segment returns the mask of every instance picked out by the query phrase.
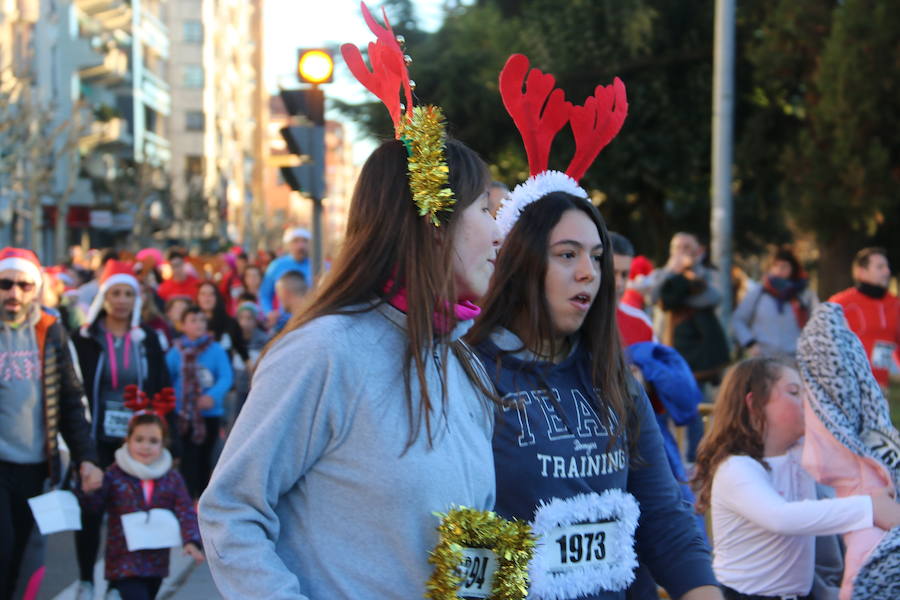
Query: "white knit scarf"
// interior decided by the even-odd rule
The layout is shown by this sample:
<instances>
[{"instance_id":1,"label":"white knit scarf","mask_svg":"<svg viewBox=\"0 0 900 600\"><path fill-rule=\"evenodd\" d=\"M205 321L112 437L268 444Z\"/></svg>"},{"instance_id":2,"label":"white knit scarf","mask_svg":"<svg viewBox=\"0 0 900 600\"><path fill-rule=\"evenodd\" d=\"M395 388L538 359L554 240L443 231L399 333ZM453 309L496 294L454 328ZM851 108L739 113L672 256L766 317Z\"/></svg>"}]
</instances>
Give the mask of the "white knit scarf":
<instances>
[{"instance_id":1,"label":"white knit scarf","mask_svg":"<svg viewBox=\"0 0 900 600\"><path fill-rule=\"evenodd\" d=\"M151 464L147 465L139 462L130 455L127 449L127 445L123 444L115 453L115 462L124 472L141 480L146 480L157 479L165 475L172 468L172 458L170 452L164 448L159 458Z\"/></svg>"}]
</instances>

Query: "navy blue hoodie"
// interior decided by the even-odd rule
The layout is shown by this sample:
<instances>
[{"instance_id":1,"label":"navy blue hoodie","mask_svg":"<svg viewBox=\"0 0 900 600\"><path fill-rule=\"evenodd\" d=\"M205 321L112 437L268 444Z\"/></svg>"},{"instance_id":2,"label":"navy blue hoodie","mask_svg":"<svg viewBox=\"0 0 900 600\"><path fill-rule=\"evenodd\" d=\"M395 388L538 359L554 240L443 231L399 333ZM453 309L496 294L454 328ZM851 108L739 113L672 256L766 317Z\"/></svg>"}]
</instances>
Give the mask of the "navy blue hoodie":
<instances>
[{"instance_id":1,"label":"navy blue hoodie","mask_svg":"<svg viewBox=\"0 0 900 600\"><path fill-rule=\"evenodd\" d=\"M696 531L690 507L684 502L666 459L661 435L649 401L643 391L633 398L640 423L638 450L644 465L632 468L626 441L620 439L613 447L609 443L609 428L622 417L601 413L591 381L589 355L576 342L570 355L558 364L539 362L527 350L503 355L498 371L497 357L501 350L518 351L523 345L513 333L500 329L476 348L500 395L510 406L500 411L493 437L497 490L496 512L504 517L533 521L537 506L554 498L567 499L582 493L601 493L610 489L624 490L634 495L641 512L634 541L638 558L650 568L655 580L675 598L696 587L716 584L711 568L709 548ZM625 597L624 590L579 597L592 600L617 600Z\"/></svg>"}]
</instances>

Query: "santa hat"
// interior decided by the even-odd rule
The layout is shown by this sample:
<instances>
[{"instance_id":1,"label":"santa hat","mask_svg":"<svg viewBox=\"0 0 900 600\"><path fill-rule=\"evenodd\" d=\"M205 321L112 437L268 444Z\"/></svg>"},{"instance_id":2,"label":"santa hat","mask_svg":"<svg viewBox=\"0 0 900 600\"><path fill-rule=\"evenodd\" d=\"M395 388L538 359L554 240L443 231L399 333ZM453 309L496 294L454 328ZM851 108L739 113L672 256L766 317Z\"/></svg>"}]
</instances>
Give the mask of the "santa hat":
<instances>
[{"instance_id":1,"label":"santa hat","mask_svg":"<svg viewBox=\"0 0 900 600\"><path fill-rule=\"evenodd\" d=\"M634 257L629 273L628 279L633 280L638 276L650 274L654 268L652 262L646 257L642 255L639 255Z\"/></svg>"},{"instance_id":2,"label":"santa hat","mask_svg":"<svg viewBox=\"0 0 900 600\"><path fill-rule=\"evenodd\" d=\"M0 252L0 271L11 269L21 271L30 277L39 289L43 280L40 262L36 255L32 250L12 247L5 247Z\"/></svg>"},{"instance_id":3,"label":"santa hat","mask_svg":"<svg viewBox=\"0 0 900 600\"><path fill-rule=\"evenodd\" d=\"M156 248L151 247L149 248L145 248L137 252L135 256L135 260L142 263L146 266L150 266L155 268L161 265L165 262L162 252Z\"/></svg>"},{"instance_id":4,"label":"santa hat","mask_svg":"<svg viewBox=\"0 0 900 600\"><path fill-rule=\"evenodd\" d=\"M140 284L133 273L133 268L131 264L116 260L110 260L106 264L99 280L99 289L90 307L85 319L85 323L82 328L82 333L86 334L87 329L95 322L103 306L105 299L105 295L112 286L119 284L125 284L131 286L135 293L135 303L132 313L131 327L132 339L136 341L143 339L144 334L140 327L142 301Z\"/></svg>"}]
</instances>

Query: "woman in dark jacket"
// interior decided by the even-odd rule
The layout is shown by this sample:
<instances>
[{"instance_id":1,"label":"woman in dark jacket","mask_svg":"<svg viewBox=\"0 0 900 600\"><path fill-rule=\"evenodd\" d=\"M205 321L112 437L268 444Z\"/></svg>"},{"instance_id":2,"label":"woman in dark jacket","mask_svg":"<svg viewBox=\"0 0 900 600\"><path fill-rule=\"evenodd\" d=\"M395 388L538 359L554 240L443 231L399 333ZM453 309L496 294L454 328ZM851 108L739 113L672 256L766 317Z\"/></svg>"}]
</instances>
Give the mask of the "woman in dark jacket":
<instances>
[{"instance_id":1,"label":"woman in dark jacket","mask_svg":"<svg viewBox=\"0 0 900 600\"><path fill-rule=\"evenodd\" d=\"M207 281L199 286L197 296L197 304L207 316L209 329L215 339L227 352L230 360L234 360L235 353L246 364L250 356L240 327L236 319L228 315L224 299L221 293L214 283Z\"/></svg>"},{"instance_id":2,"label":"woman in dark jacket","mask_svg":"<svg viewBox=\"0 0 900 600\"><path fill-rule=\"evenodd\" d=\"M88 313L85 324L72 338L77 354L92 417L92 434L97 443L101 469L114 463L114 453L122 444L127 432L127 425L132 413L124 404L123 392L126 386L132 383L151 397L171 383L158 336L154 330L140 325L141 303L140 286L129 264L113 260L108 262L100 279L100 289ZM82 516L82 530L76 533L76 552L79 564L80 584L76 598L93 598L93 571L99 547L102 513L94 514L84 512Z\"/></svg>"}]
</instances>

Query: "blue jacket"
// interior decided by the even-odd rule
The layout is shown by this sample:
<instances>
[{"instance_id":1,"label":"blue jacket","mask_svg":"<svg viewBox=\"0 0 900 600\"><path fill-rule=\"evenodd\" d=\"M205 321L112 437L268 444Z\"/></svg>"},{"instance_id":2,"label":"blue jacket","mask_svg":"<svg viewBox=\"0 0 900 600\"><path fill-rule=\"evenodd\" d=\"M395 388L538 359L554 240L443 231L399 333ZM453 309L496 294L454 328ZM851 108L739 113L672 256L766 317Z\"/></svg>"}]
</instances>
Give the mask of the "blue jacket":
<instances>
[{"instance_id":1,"label":"blue jacket","mask_svg":"<svg viewBox=\"0 0 900 600\"><path fill-rule=\"evenodd\" d=\"M202 368L209 375L201 374L201 385L203 393L213 398L215 402L213 408L200 412L205 417L220 417L224 415L224 397L233 385L233 375L232 368L227 353L218 343L213 341L198 357L198 362ZM183 386L181 370L182 360L181 352L177 346L173 346L166 354L166 361L176 394L176 409L180 411L183 395ZM191 344L185 338L181 338L182 343ZM209 382L204 382L203 378L209 378Z\"/></svg>"},{"instance_id":2,"label":"blue jacket","mask_svg":"<svg viewBox=\"0 0 900 600\"><path fill-rule=\"evenodd\" d=\"M653 385L660 400L677 425L682 426L692 421L698 414L698 405L703 399L703 395L687 362L675 349L655 342L641 342L629 346L626 351L629 360L640 369L645 380Z\"/></svg>"},{"instance_id":3,"label":"blue jacket","mask_svg":"<svg viewBox=\"0 0 900 600\"><path fill-rule=\"evenodd\" d=\"M603 412L591 381L589 355L577 344L569 357L557 364L538 362L525 353L501 353L500 348L515 349L522 344L510 331L500 331L476 347L501 397L511 404L498 415L493 438L497 492L496 512L506 518L533 520L537 506L554 498L569 499L584 493L598 493L618 489L632 494L641 508L635 538L637 558L649 567L655 579L675 598L700 585L715 585L708 546L696 531L691 509L683 500L664 451L662 438L649 401L642 391L635 393L631 407L640 423L638 450L643 466L633 467L627 444L621 439L611 447L609 443L609 426L626 417ZM606 591L580 597L584 600L619 600L625 598L625 591Z\"/></svg>"},{"instance_id":4,"label":"blue jacket","mask_svg":"<svg viewBox=\"0 0 900 600\"><path fill-rule=\"evenodd\" d=\"M677 425L685 425L698 415L698 403L703 400L703 395L687 363L675 349L655 342L640 342L625 348L630 361L640 369L645 380L653 385L658 397L665 407L667 412L656 416L663 439L664 448L671 470L680 487L683 499L693 506L696 498L687 482L688 478L676 441L668 427L668 418L670 414ZM706 540L705 524L702 516L695 515L698 533Z\"/></svg>"},{"instance_id":5,"label":"blue jacket","mask_svg":"<svg viewBox=\"0 0 900 600\"><path fill-rule=\"evenodd\" d=\"M272 261L268 266L259 291L259 300L261 308L266 315L273 310L273 306L275 297L275 284L281 276L290 271L295 271L301 273L304 277L308 285L311 283L311 266L309 258L299 261L295 260L292 255L286 254Z\"/></svg>"}]
</instances>

